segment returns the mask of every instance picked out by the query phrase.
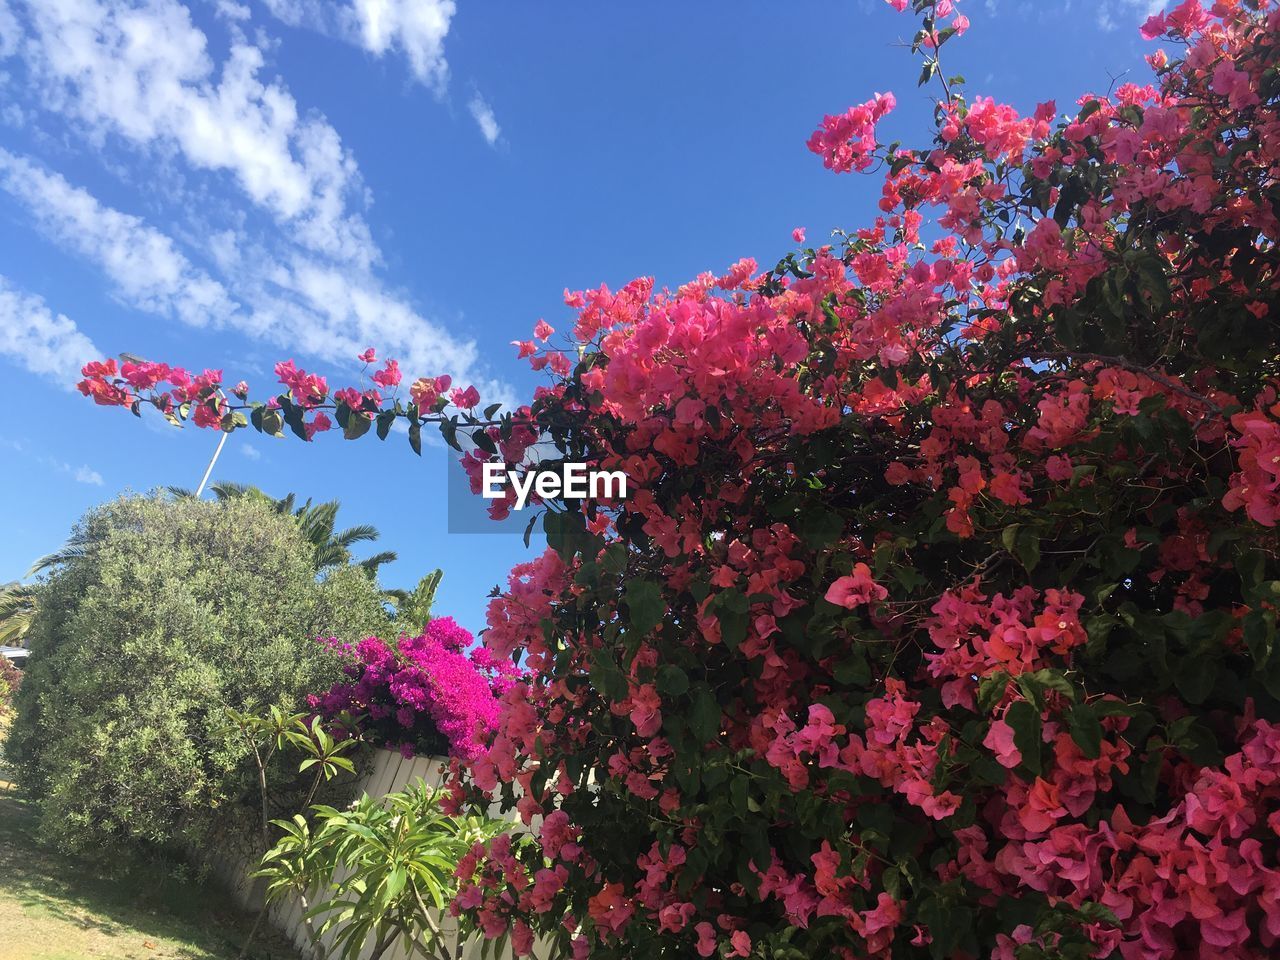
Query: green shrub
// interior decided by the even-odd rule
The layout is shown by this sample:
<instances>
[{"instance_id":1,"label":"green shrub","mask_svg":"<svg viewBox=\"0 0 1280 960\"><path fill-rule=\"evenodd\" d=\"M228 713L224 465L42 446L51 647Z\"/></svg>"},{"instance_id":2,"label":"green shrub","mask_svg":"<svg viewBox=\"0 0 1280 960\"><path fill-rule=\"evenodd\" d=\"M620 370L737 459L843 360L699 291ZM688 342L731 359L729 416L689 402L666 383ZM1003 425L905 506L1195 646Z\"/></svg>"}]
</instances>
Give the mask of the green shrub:
<instances>
[{"instance_id":1,"label":"green shrub","mask_svg":"<svg viewBox=\"0 0 1280 960\"><path fill-rule=\"evenodd\" d=\"M387 620L375 580L356 567L336 569L317 579L311 551L291 518L248 498L218 503L133 496L113 501L86 514L72 536L77 550L48 577L29 636L31 664L24 679L7 750L21 783L40 807L42 834L64 847L83 850L108 848L122 842L199 844L252 802L254 786L243 742L226 727L226 709L298 708L307 692L325 689L338 673L338 664L313 638L321 634L353 639L386 626Z\"/></svg>"}]
</instances>

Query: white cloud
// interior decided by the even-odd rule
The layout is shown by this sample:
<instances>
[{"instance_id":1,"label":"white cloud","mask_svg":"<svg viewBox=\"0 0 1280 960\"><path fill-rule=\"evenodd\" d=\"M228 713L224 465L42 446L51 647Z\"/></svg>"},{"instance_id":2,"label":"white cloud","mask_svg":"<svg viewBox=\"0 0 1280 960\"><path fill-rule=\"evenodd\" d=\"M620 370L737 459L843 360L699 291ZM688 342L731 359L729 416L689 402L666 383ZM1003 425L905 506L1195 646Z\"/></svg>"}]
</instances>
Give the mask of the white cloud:
<instances>
[{"instance_id":1,"label":"white cloud","mask_svg":"<svg viewBox=\"0 0 1280 960\"><path fill-rule=\"evenodd\" d=\"M421 82L442 88L447 81L447 63L443 55L443 42L456 9L454 0L352 0L360 26L365 48L379 56L394 47L403 51L415 75Z\"/></svg>"},{"instance_id":2,"label":"white cloud","mask_svg":"<svg viewBox=\"0 0 1280 960\"><path fill-rule=\"evenodd\" d=\"M142 183L166 170L184 181L177 198L184 207L179 223L160 226L114 208L29 159L0 150L0 186L28 207L41 232L95 264L111 280L114 295L129 307L194 326L232 326L300 359L321 359L349 368L358 352L371 345L400 360L407 374L449 374L461 382L474 382L486 397L510 402L513 393L504 383L484 379L478 349L422 315L405 295L388 289L372 269L382 259L361 214L352 207L364 194L357 167L334 128L320 117L301 118L297 103L280 80L262 81L263 54L233 29L230 52L220 64L211 59L206 38L178 0L25 0L26 34L20 43L33 95L101 147L108 139L137 148L124 176ZM364 0L323 7L310 0L270 0L287 14L336 8L376 54L396 45L419 50L425 77L443 78L445 66L438 49L429 57L427 38L434 28L440 46L453 13L453 2L421 0L417 4ZM247 217L207 181L227 177L271 218Z\"/></svg>"},{"instance_id":3,"label":"white cloud","mask_svg":"<svg viewBox=\"0 0 1280 960\"><path fill-rule=\"evenodd\" d=\"M230 174L245 194L309 249L365 268L381 258L363 216L351 207L364 201L358 168L334 128L319 116L302 116L297 103L281 81L261 79L265 61L261 50L240 40L233 42L226 60L217 64L209 55L206 36L192 24L189 11L175 0L55 0L27 3L30 32L23 49L33 77L49 108L84 122L97 137L114 134L140 147L179 152L193 168Z\"/></svg>"},{"instance_id":4,"label":"white cloud","mask_svg":"<svg viewBox=\"0 0 1280 960\"><path fill-rule=\"evenodd\" d=\"M229 229L205 235L218 278L195 266L180 250L173 239L137 217L112 209L59 175L0 149L0 187L28 207L38 227L55 241L91 261L106 274L121 300L140 310L195 326L233 326L254 339L267 340L281 349L351 368L356 355L371 344L384 356L397 356L408 375L448 373L459 381L476 384L486 398L510 403L513 395L509 386L483 377L478 349L472 341L460 341L416 311L404 298L388 292L373 275L348 265L334 264L298 250L278 250L250 240L244 233Z\"/></svg>"},{"instance_id":5,"label":"white cloud","mask_svg":"<svg viewBox=\"0 0 1280 960\"><path fill-rule=\"evenodd\" d=\"M1146 18L1166 7L1166 0L1101 0L1096 17L1097 26L1105 32L1111 32L1120 27L1136 29Z\"/></svg>"},{"instance_id":6,"label":"white cloud","mask_svg":"<svg viewBox=\"0 0 1280 960\"><path fill-rule=\"evenodd\" d=\"M0 354L7 355L34 374L51 377L68 387L79 379L79 372L84 363L101 355L90 339L77 328L76 324L64 315L54 313L40 297L17 289L4 277L0 275Z\"/></svg>"},{"instance_id":7,"label":"white cloud","mask_svg":"<svg viewBox=\"0 0 1280 960\"><path fill-rule=\"evenodd\" d=\"M63 178L0 148L0 188L18 198L30 209L43 233L101 266L115 286L117 296L132 307L197 326L218 325L231 319L238 309L222 285L194 266L176 247L171 238L146 225L140 218L105 207L87 192L71 185Z\"/></svg>"},{"instance_id":8,"label":"white cloud","mask_svg":"<svg viewBox=\"0 0 1280 960\"><path fill-rule=\"evenodd\" d=\"M73 477L77 481L88 485L103 486L104 480L100 473L87 465L83 465L77 468L57 458L43 454L31 448L23 441L0 436L0 446L32 460L44 467Z\"/></svg>"},{"instance_id":9,"label":"white cloud","mask_svg":"<svg viewBox=\"0 0 1280 960\"><path fill-rule=\"evenodd\" d=\"M474 93L468 104L468 108L486 141L492 146L498 141L501 131L492 108L479 93Z\"/></svg>"},{"instance_id":10,"label":"white cloud","mask_svg":"<svg viewBox=\"0 0 1280 960\"><path fill-rule=\"evenodd\" d=\"M215 0L215 9L219 16L233 22L246 21L251 18L251 10L247 5L231 0Z\"/></svg>"},{"instance_id":11,"label":"white cloud","mask_svg":"<svg viewBox=\"0 0 1280 960\"><path fill-rule=\"evenodd\" d=\"M344 39L379 57L394 49L402 53L416 79L439 94L444 92L448 79L448 66L443 47L457 6L454 0L345 0L339 3L334 0L262 0L266 7L281 20L293 26L302 26Z\"/></svg>"},{"instance_id":12,"label":"white cloud","mask_svg":"<svg viewBox=\"0 0 1280 960\"><path fill-rule=\"evenodd\" d=\"M0 58L9 56L16 52L21 33L19 25L15 15L6 0L0 0Z\"/></svg>"},{"instance_id":13,"label":"white cloud","mask_svg":"<svg viewBox=\"0 0 1280 960\"><path fill-rule=\"evenodd\" d=\"M251 460L256 461L261 460L262 454L258 449L247 442L240 444L240 450L243 456Z\"/></svg>"}]
</instances>

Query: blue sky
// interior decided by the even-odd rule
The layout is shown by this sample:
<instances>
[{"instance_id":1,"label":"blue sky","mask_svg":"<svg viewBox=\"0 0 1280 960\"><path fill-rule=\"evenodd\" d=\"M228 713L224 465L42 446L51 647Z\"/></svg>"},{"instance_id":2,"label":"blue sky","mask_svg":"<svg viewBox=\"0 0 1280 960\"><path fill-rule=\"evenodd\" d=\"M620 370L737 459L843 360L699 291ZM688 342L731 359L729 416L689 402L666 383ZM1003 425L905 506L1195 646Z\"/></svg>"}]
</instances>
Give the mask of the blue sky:
<instances>
[{"instance_id":1,"label":"blue sky","mask_svg":"<svg viewBox=\"0 0 1280 960\"><path fill-rule=\"evenodd\" d=\"M877 0L616 3L438 0L0 0L0 488L0 581L21 577L33 559L57 547L83 510L121 491L197 483L218 438L95 408L69 389L85 356L127 352L247 379L259 396L274 390L271 362L288 357L341 385L355 380L364 346L399 357L410 374L450 372L494 399L527 399L537 381L509 347L541 318L563 327L562 291L650 275L671 286L749 255L769 264L791 247L790 229L803 224L811 241L874 216L877 181L827 173L803 143L823 115L892 89L900 106L881 127L882 137L923 144L931 105L914 84L920 66L900 44L915 24ZM413 457L403 436L346 443L334 433L309 446L239 432L231 437L213 476L344 503L342 521L375 524L401 560L384 571L388 585L408 585L436 565L446 570L438 608L474 630L483 626L485 596L527 552L516 535L448 535L443 450ZM970 94L988 94L1027 110L1052 97L1065 109L1079 93L1146 76L1136 27L1157 4L1149 0L968 0L971 33L944 49L945 70L967 76Z\"/></svg>"}]
</instances>

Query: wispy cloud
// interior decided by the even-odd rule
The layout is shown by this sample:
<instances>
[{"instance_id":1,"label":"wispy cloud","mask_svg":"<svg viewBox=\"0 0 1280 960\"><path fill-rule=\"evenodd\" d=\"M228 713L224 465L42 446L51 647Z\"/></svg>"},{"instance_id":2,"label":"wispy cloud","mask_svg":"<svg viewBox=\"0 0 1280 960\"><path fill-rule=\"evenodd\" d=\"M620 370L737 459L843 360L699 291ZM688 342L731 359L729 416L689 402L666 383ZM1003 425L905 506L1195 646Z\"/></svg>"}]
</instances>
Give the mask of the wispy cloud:
<instances>
[{"instance_id":1,"label":"wispy cloud","mask_svg":"<svg viewBox=\"0 0 1280 960\"><path fill-rule=\"evenodd\" d=\"M118 298L133 308L193 326L229 326L284 349L347 366L363 348L373 343L383 354L399 357L407 372L427 374L448 373L460 381L475 382L486 397L509 402L512 394L506 385L486 377L475 343L458 339L423 316L404 299L388 291L368 272L283 246L253 241L242 231L228 230L206 238L217 277L192 263L173 238L138 217L107 206L83 189L28 159L0 150L0 187L26 206L38 228L54 241L89 260L108 277Z\"/></svg>"},{"instance_id":2,"label":"wispy cloud","mask_svg":"<svg viewBox=\"0 0 1280 960\"><path fill-rule=\"evenodd\" d=\"M51 310L42 298L16 288L4 277L0 275L0 354L6 355L33 373L50 377L70 388L79 377L79 370L84 363L100 354L90 339L79 330L74 322L64 315Z\"/></svg>"},{"instance_id":3,"label":"wispy cloud","mask_svg":"<svg viewBox=\"0 0 1280 960\"><path fill-rule=\"evenodd\" d=\"M8 5L6 0L0 0L0 57L9 56L16 51L21 33L16 17Z\"/></svg>"},{"instance_id":4,"label":"wispy cloud","mask_svg":"<svg viewBox=\"0 0 1280 960\"><path fill-rule=\"evenodd\" d=\"M261 452L252 444L245 442L240 445L240 450L243 456L251 460L256 461L260 460L262 456Z\"/></svg>"},{"instance_id":5,"label":"wispy cloud","mask_svg":"<svg viewBox=\"0 0 1280 960\"><path fill-rule=\"evenodd\" d=\"M456 10L453 0L303 0L263 0L266 7L278 18L289 25L304 27L344 39L379 57L395 50L402 54L416 80L442 96L447 86L449 73L443 45Z\"/></svg>"},{"instance_id":6,"label":"wispy cloud","mask_svg":"<svg viewBox=\"0 0 1280 960\"><path fill-rule=\"evenodd\" d=\"M468 109L479 128L485 140L492 146L496 144L500 136L501 131L493 110L483 97L477 91L468 102Z\"/></svg>"},{"instance_id":7,"label":"wispy cloud","mask_svg":"<svg viewBox=\"0 0 1280 960\"><path fill-rule=\"evenodd\" d=\"M241 40L233 41L226 59L219 63L210 56L206 35L193 24L188 9L174 0L152 0L144 6L78 0L29 5L27 42L21 47L47 107L85 124L94 137L117 136L137 147L178 152L193 169L229 174L244 195L289 230L303 246L333 258L366 267L380 258L360 210L365 196L355 161L334 128L320 116L303 114L289 90L278 80L263 80L264 56L261 49Z\"/></svg>"},{"instance_id":8,"label":"wispy cloud","mask_svg":"<svg viewBox=\"0 0 1280 960\"><path fill-rule=\"evenodd\" d=\"M101 266L114 285L116 296L131 307L196 326L219 325L233 317L239 309L223 286L193 264L178 249L173 239L146 225L142 219L104 206L87 192L33 162L0 148L0 188L23 202L32 213L39 229L52 239Z\"/></svg>"},{"instance_id":9,"label":"wispy cloud","mask_svg":"<svg viewBox=\"0 0 1280 960\"><path fill-rule=\"evenodd\" d=\"M112 296L131 308L197 327L230 327L301 359L318 359L350 367L356 354L371 344L415 374L449 374L459 381L476 383L486 397L509 402L514 391L487 376L475 342L451 334L378 276L382 257L362 214L366 192L356 163L334 128L319 115L305 116L282 80L265 77L264 54L233 25L229 53L217 58L185 6L175 0L120 3L113 0L64 0L24 5L21 47L28 104L68 122L70 134L82 134L104 162L117 165L138 183L167 170L180 189L149 207L166 211L146 217L116 208L33 159L0 149L0 189L20 200L44 235L98 267L110 282ZM423 78L443 78L443 54L431 50L431 35L442 45L453 10L453 2L366 0L321 5L308 0L277 0L279 15L301 17L329 9L353 18L374 53L399 44ZM59 332L59 352L28 363L66 364L88 341L51 314L43 329ZM237 3L222 3L227 15L238 16Z\"/></svg>"},{"instance_id":10,"label":"wispy cloud","mask_svg":"<svg viewBox=\"0 0 1280 960\"><path fill-rule=\"evenodd\" d=\"M1120 27L1136 27L1148 17L1166 7L1166 0L1100 0L1095 20L1099 28L1105 32L1111 32Z\"/></svg>"},{"instance_id":11,"label":"wispy cloud","mask_svg":"<svg viewBox=\"0 0 1280 960\"><path fill-rule=\"evenodd\" d=\"M69 476L78 482L93 486L104 486L104 479L100 473L87 465L76 467L60 459L43 454L33 449L25 441L0 437L0 446L25 457L44 467Z\"/></svg>"}]
</instances>

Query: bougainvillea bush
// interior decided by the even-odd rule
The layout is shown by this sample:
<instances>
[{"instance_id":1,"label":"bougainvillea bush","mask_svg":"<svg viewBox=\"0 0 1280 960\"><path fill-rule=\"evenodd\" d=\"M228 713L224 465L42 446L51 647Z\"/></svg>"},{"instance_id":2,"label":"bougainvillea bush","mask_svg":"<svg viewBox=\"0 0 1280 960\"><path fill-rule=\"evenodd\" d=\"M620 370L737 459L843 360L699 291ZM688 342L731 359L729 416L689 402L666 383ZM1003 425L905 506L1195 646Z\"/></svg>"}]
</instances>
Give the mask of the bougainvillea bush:
<instances>
[{"instance_id":1,"label":"bougainvillea bush","mask_svg":"<svg viewBox=\"0 0 1280 960\"><path fill-rule=\"evenodd\" d=\"M4 657L0 657L0 720L7 717L13 712L13 704L22 682L22 672L11 661Z\"/></svg>"},{"instance_id":2,"label":"bougainvillea bush","mask_svg":"<svg viewBox=\"0 0 1280 960\"><path fill-rule=\"evenodd\" d=\"M332 392L312 375L282 366L287 392L266 404L226 404L209 390L160 391L156 368L88 369L84 390L106 404L160 403L175 417L310 436L333 421L351 438L407 418L415 446L426 422L466 445L469 470L492 457L518 467L533 441L632 478L626 503L545 503L546 553L516 570L489 610L488 650L522 657L532 676L510 688L488 753L457 771L456 800L496 794L535 826L530 842L500 838L467 860L456 909L525 952L536 936L577 957L977 957L1265 958L1280 950L1280 656L1275 649L1280 505L1279 11L1271 0L1186 1L1146 22L1151 77L1026 115L963 89L939 64L939 51L969 26L950 0L892 0L919 13L923 80L939 89L934 142L920 150L880 146L875 126L895 102L886 94L824 119L808 145L834 173L882 170L881 216L823 246L802 248L764 272L750 259L668 291L648 279L569 294L570 341L559 350L545 321L518 350L552 378L528 407L500 416L470 392L424 376L401 398L389 365L374 386Z\"/></svg>"},{"instance_id":3,"label":"bougainvillea bush","mask_svg":"<svg viewBox=\"0 0 1280 960\"><path fill-rule=\"evenodd\" d=\"M348 680L336 683L325 693L308 697L309 706L320 715L340 724L354 719L358 732L372 741L411 755L449 755L470 761L481 756L499 721L500 699L523 673L508 659L497 659L484 647L473 647L475 637L449 617L431 619L419 637L402 636L394 643L370 636L352 645L330 637L320 642L342 654Z\"/></svg>"}]
</instances>

